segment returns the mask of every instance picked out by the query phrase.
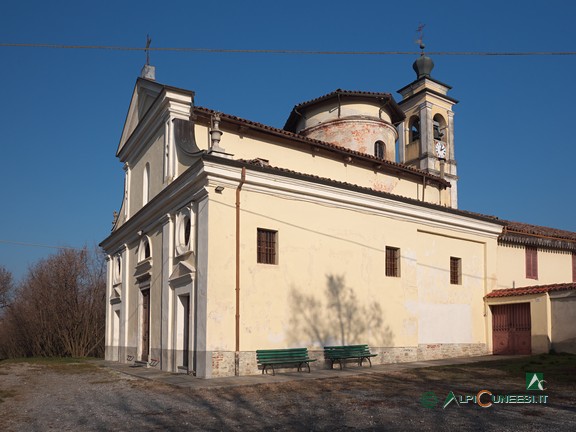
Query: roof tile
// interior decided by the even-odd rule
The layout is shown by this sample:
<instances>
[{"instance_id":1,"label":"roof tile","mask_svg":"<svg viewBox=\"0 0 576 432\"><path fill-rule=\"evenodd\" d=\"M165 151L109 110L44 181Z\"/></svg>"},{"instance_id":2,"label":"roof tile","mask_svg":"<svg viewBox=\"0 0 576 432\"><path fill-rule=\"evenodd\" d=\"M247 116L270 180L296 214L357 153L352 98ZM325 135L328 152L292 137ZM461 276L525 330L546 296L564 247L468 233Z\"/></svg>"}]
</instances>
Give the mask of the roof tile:
<instances>
[{"instance_id":1,"label":"roof tile","mask_svg":"<svg viewBox=\"0 0 576 432\"><path fill-rule=\"evenodd\" d=\"M576 241L576 232L567 231L553 228L511 221L505 221L506 225L505 233L517 233L535 236Z\"/></svg>"},{"instance_id":2,"label":"roof tile","mask_svg":"<svg viewBox=\"0 0 576 432\"><path fill-rule=\"evenodd\" d=\"M550 292L576 290L576 281L571 283L562 283L545 285L533 286L517 288L512 288L495 290L486 295L485 298L496 298L503 297L520 296L534 294L538 294Z\"/></svg>"}]
</instances>

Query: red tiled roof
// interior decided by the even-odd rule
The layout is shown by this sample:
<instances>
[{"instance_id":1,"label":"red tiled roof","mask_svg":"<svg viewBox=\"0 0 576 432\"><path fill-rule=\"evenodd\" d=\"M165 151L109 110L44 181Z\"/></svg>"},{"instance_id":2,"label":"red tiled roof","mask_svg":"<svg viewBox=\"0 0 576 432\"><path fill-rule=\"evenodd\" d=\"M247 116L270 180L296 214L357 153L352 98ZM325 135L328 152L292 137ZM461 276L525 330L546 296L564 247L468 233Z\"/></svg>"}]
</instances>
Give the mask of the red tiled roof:
<instances>
[{"instance_id":1,"label":"red tiled roof","mask_svg":"<svg viewBox=\"0 0 576 432\"><path fill-rule=\"evenodd\" d=\"M562 239L576 241L576 232L561 230L553 228L528 224L519 222L509 221L504 221L506 224L503 234L510 233L526 234L534 236L558 239Z\"/></svg>"},{"instance_id":2,"label":"red tiled roof","mask_svg":"<svg viewBox=\"0 0 576 432\"><path fill-rule=\"evenodd\" d=\"M372 162L378 165L387 166L396 171L403 172L425 178L445 187L451 187L449 182L439 177L410 166L386 160L380 159L372 155L352 150L333 144L323 141L310 138L282 129L277 128L256 122L232 115L219 112L204 107L194 106L194 110L198 113L203 113L207 115L212 115L217 113L222 119L226 119L262 130L270 132L274 134L283 136L320 147L346 154L361 159Z\"/></svg>"},{"instance_id":3,"label":"red tiled roof","mask_svg":"<svg viewBox=\"0 0 576 432\"><path fill-rule=\"evenodd\" d=\"M377 98L388 99L393 99L391 93L379 92L356 91L337 89L334 91L324 95L295 105L295 108L301 108L310 105L314 104L320 101L325 100L338 95L339 94L349 96L364 96Z\"/></svg>"},{"instance_id":4,"label":"red tiled roof","mask_svg":"<svg viewBox=\"0 0 576 432\"><path fill-rule=\"evenodd\" d=\"M393 96L389 93L378 92L356 91L337 89L336 90L322 96L295 105L288 118L283 129L294 131L297 121L300 116L298 111L322 101L340 97L340 96L349 97L371 98L383 101L391 110L393 124L397 124L406 118L403 111L396 102Z\"/></svg>"},{"instance_id":5,"label":"red tiled roof","mask_svg":"<svg viewBox=\"0 0 576 432\"><path fill-rule=\"evenodd\" d=\"M538 294L557 291L563 291L576 290L576 281L571 283L564 283L545 285L503 289L495 290L490 293L486 295L486 298L494 298L503 297L518 296L534 294Z\"/></svg>"}]
</instances>

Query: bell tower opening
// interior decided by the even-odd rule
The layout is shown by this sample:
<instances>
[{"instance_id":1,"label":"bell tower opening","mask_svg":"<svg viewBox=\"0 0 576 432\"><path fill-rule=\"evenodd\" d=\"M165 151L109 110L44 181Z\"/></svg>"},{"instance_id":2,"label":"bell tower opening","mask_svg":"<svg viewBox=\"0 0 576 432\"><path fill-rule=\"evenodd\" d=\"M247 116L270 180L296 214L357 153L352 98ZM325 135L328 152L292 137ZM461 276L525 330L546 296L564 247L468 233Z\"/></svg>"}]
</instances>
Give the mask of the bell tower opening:
<instances>
[{"instance_id":1,"label":"bell tower opening","mask_svg":"<svg viewBox=\"0 0 576 432\"><path fill-rule=\"evenodd\" d=\"M399 144L399 159L401 163L423 170L429 173L446 179L451 185L448 191L444 202L452 207L457 208L457 178L456 162L454 154L454 114L452 108L458 101L448 96L450 86L432 78L431 73L434 67L434 61L424 53L424 45L421 44L422 51L420 57L413 63L413 68L416 73L416 80L397 91L403 98L398 104L405 114L405 120L398 126Z\"/></svg>"}]
</instances>

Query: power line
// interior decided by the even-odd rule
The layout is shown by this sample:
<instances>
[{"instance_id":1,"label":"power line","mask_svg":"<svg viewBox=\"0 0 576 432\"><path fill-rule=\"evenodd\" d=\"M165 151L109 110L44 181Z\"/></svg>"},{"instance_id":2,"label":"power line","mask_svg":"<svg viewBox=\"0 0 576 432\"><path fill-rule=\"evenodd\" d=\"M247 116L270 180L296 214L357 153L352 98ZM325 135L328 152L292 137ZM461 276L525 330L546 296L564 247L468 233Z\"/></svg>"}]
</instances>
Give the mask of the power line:
<instances>
[{"instance_id":1,"label":"power line","mask_svg":"<svg viewBox=\"0 0 576 432\"><path fill-rule=\"evenodd\" d=\"M57 246L41 244L30 243L6 240L1 240L0 238L0 243L17 245L31 247L52 248L52 249L73 250L83 250L83 248L79 248L66 246Z\"/></svg>"},{"instance_id":2,"label":"power line","mask_svg":"<svg viewBox=\"0 0 576 432\"><path fill-rule=\"evenodd\" d=\"M0 47L31 48L100 50L125 51L163 51L182 52L205 53L235 53L268 54L309 55L413 55L420 55L420 51L325 51L303 50L259 49L234 49L212 48L186 47L137 47L117 46L95 45L80 45L21 43L0 43ZM576 51L528 51L524 52L496 51L428 51L427 55L446 56L576 56Z\"/></svg>"}]
</instances>

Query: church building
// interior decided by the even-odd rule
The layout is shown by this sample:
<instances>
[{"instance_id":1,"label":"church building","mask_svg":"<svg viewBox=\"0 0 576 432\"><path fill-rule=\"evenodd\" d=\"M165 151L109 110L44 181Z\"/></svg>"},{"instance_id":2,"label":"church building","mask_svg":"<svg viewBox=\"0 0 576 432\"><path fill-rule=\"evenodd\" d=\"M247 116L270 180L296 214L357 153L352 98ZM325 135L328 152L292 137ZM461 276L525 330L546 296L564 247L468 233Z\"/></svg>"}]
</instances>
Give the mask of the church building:
<instances>
[{"instance_id":1,"label":"church building","mask_svg":"<svg viewBox=\"0 0 576 432\"><path fill-rule=\"evenodd\" d=\"M453 109L457 101L448 94L452 88L432 77L433 61L423 53L414 63L415 80L399 90L398 101L389 93L338 89L293 107L283 130L195 105L193 91L156 83L153 68L147 65L136 82L116 156L125 166L124 198L109 236L100 244L108 256L106 330L106 359L196 375L202 378L257 374L256 349L306 347L317 360L311 367L324 368L323 347L329 345L369 344L375 364L503 353L539 353L576 348L576 233L504 220L458 208L458 180Z\"/></svg>"}]
</instances>

